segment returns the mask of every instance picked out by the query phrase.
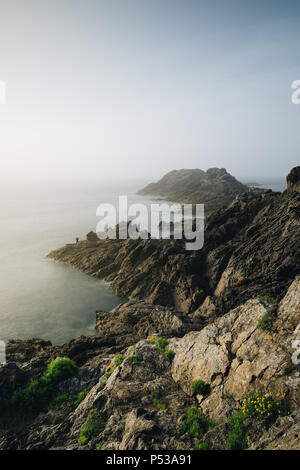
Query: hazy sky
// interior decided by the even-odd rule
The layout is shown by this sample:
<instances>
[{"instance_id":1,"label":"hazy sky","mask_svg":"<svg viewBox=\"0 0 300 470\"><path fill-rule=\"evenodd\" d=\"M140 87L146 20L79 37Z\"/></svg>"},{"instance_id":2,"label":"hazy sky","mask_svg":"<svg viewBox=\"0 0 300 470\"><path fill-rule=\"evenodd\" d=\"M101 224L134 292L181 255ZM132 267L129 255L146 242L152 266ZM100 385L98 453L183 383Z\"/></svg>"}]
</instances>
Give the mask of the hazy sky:
<instances>
[{"instance_id":1,"label":"hazy sky","mask_svg":"<svg viewBox=\"0 0 300 470\"><path fill-rule=\"evenodd\" d=\"M299 45L300 41L300 2L288 0L218 0L0 0L0 78L7 84L7 104L0 106L0 179L93 179L139 177L155 178L174 168L194 168L225 167L235 176L282 176L300 162L300 107L291 103L291 83L300 77Z\"/></svg>"}]
</instances>

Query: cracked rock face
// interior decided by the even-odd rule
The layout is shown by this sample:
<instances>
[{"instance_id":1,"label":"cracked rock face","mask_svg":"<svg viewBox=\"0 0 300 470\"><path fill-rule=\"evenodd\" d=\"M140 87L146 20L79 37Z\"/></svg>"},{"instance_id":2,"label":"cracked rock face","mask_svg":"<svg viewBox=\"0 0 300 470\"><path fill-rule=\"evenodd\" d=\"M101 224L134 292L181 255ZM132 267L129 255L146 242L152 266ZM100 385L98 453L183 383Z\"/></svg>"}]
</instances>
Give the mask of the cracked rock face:
<instances>
[{"instance_id":1,"label":"cracked rock face","mask_svg":"<svg viewBox=\"0 0 300 470\"><path fill-rule=\"evenodd\" d=\"M300 195L297 189L299 168L293 169L289 177L288 190L284 193L274 193L270 190L252 188L235 198L227 207L216 212L207 218L205 226L205 240L203 248L197 251L186 251L184 240L98 240L93 234L88 234L88 239L61 248L50 253L49 258L66 263L93 276L110 281L112 289L119 295L135 301L140 300L149 303L172 307L185 313L192 313L196 316L207 319L213 319L259 294L282 299L291 283L300 270L300 245L299 240L300 218Z\"/></svg>"},{"instance_id":2,"label":"cracked rock face","mask_svg":"<svg viewBox=\"0 0 300 470\"><path fill-rule=\"evenodd\" d=\"M254 443L250 446L249 450L300 450L300 415L299 411L287 416L277 419L276 423L268 430Z\"/></svg>"},{"instance_id":3,"label":"cracked rock face","mask_svg":"<svg viewBox=\"0 0 300 470\"><path fill-rule=\"evenodd\" d=\"M76 375L56 385L55 396L65 394L73 395L88 389L87 395L74 411L69 412L65 402L48 411L42 412L19 433L6 435L0 438L0 449L95 449L99 443L104 450L174 449L178 450L191 449L200 441L191 437L188 433L182 434L180 427L186 407L197 407L219 425L206 433L202 438L215 449L224 448L229 432L227 418L235 412L245 395L262 387L275 393L285 393L290 403L292 415L279 419L268 429L261 420L246 420L245 427L249 448L268 449L299 448L299 406L300 372L299 365L292 363L291 358L295 350L293 341L300 340L300 278L297 277L278 306L258 299L251 300L227 313L199 331L190 331L182 337L170 337L167 347L175 352L173 363L169 362L163 352L144 339L121 350L125 360L107 377L106 373L120 351L118 344L108 345L118 330L111 336L101 335L80 340L77 346L90 348ZM8 399L17 386L26 385L30 379L40 377L49 361L58 354L73 352L76 342L60 347L47 345L26 363L31 354L28 340L24 342L26 355L22 355L22 341L17 344L18 358L22 360L22 373L13 361L0 368L0 390L2 402ZM157 306L150 306L138 302L136 306L131 302L117 308L115 322L122 322L122 312L127 320L122 323L124 338L131 338L131 331L137 331L142 335L141 317L137 312L140 307L144 315L146 309L150 318L147 324L154 328L153 318L160 319L166 312L166 323L157 322L158 327L169 326L170 331L184 333L184 318L178 319L176 313ZM100 414L103 426L98 434L85 443L79 444L78 437L91 409ZM208 395L192 395L192 381L201 379L211 386ZM257 327L258 319L267 314L274 316L271 330L262 330ZM37 340L33 340L32 350L36 351ZM100 326L105 332L105 321ZM145 337L149 333L145 327Z\"/></svg>"},{"instance_id":4,"label":"cracked rock face","mask_svg":"<svg viewBox=\"0 0 300 470\"><path fill-rule=\"evenodd\" d=\"M280 304L271 331L265 331L257 327L259 319L265 315L270 315L269 307L266 303L259 300L251 300L233 310L198 332L192 332L186 335L181 339L173 340L169 346L176 352L172 367L172 375L175 381L179 383L187 394L191 393L191 385L194 380L200 379L209 384L212 390L208 397L198 396L199 403L204 411L215 419L228 415L231 411L233 402L237 403L249 392L258 390L261 386L282 393L288 393L295 405L300 403L299 396L299 370L287 376L286 370L291 361L293 352L292 345L296 337L300 339L300 280L296 279Z\"/></svg>"}]
</instances>

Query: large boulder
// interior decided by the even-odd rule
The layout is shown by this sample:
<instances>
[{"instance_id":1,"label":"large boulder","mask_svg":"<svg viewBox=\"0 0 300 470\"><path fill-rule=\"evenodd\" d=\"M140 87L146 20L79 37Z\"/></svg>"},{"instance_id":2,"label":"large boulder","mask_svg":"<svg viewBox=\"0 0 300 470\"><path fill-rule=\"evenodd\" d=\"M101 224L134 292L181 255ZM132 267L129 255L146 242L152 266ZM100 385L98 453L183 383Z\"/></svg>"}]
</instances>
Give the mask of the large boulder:
<instances>
[{"instance_id":1,"label":"large boulder","mask_svg":"<svg viewBox=\"0 0 300 470\"><path fill-rule=\"evenodd\" d=\"M290 287L287 294L280 304L278 310L266 302L258 299L249 301L233 310L198 332L192 332L179 339L173 339L169 347L176 352L172 367L172 375L174 380L179 383L187 394L192 394L192 384L194 380L200 379L209 384L211 391L208 396L197 395L198 401L205 412L216 419L228 416L232 411L232 406L237 406L239 401L249 392L253 392L261 387L288 395L294 407L300 404L299 396L300 378L300 371L298 366L291 361L294 351L295 340L300 339L300 281L298 277ZM258 327L258 320L266 315L270 317L274 316L274 322L270 330L263 330Z\"/></svg>"}]
</instances>

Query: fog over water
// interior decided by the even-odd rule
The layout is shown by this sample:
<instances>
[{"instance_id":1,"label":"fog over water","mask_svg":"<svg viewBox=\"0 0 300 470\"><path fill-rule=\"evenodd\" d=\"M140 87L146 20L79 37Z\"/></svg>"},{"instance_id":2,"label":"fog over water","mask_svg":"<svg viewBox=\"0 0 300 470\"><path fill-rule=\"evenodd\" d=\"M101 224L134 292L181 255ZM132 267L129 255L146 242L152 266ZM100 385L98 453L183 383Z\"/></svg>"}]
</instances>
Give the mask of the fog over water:
<instances>
[{"instance_id":1,"label":"fog over water","mask_svg":"<svg viewBox=\"0 0 300 470\"><path fill-rule=\"evenodd\" d=\"M93 334L96 309L110 310L123 300L112 293L107 284L64 265L45 259L48 252L69 242L73 242L77 236L83 239L90 230L95 230L97 222L96 209L99 204L105 202L117 204L119 195L128 195L128 202L143 202L148 205L152 202L149 198L135 195L136 190L144 186L147 181L121 183L108 183L90 184L33 184L7 183L0 187L0 224L1 228L0 247L0 339L6 341L10 338L24 338L37 337L51 340L54 344L59 344L81 335ZM283 190L286 184L283 179L272 181L254 181L275 190ZM243 181L250 181L243 177Z\"/></svg>"}]
</instances>

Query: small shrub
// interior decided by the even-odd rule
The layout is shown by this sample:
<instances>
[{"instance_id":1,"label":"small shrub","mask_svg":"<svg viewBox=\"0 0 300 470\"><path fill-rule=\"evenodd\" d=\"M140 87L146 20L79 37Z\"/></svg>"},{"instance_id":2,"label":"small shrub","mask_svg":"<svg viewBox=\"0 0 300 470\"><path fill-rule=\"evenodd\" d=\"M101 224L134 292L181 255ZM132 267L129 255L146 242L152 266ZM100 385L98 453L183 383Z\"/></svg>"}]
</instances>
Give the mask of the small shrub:
<instances>
[{"instance_id":1,"label":"small shrub","mask_svg":"<svg viewBox=\"0 0 300 470\"><path fill-rule=\"evenodd\" d=\"M150 335L147 340L149 342L147 343L154 344L156 343L155 338L153 335Z\"/></svg>"},{"instance_id":2,"label":"small shrub","mask_svg":"<svg viewBox=\"0 0 300 470\"><path fill-rule=\"evenodd\" d=\"M90 441L93 438L97 437L104 429L104 421L102 416L98 411L94 410L90 410L90 411L86 420L82 428L81 429L78 441L79 444L83 445Z\"/></svg>"},{"instance_id":3,"label":"small shrub","mask_svg":"<svg viewBox=\"0 0 300 470\"><path fill-rule=\"evenodd\" d=\"M86 396L88 392L88 390L87 389L75 395L64 394L54 398L51 402L49 406L49 409L51 409L58 404L62 403L66 403L66 404L69 409L69 411L74 411L77 407Z\"/></svg>"},{"instance_id":4,"label":"small shrub","mask_svg":"<svg viewBox=\"0 0 300 470\"><path fill-rule=\"evenodd\" d=\"M196 408L188 408L185 413L185 418L181 424L180 429L182 433L189 433L193 437L198 439L202 437L204 433L216 425L214 422L204 416L203 413Z\"/></svg>"},{"instance_id":5,"label":"small shrub","mask_svg":"<svg viewBox=\"0 0 300 470\"><path fill-rule=\"evenodd\" d=\"M101 449L101 443L97 443L95 447L97 451L100 451Z\"/></svg>"},{"instance_id":6,"label":"small shrub","mask_svg":"<svg viewBox=\"0 0 300 470\"><path fill-rule=\"evenodd\" d=\"M208 394L210 390L210 386L200 379L193 381L192 386L192 390L194 394L199 394L204 395Z\"/></svg>"},{"instance_id":7,"label":"small shrub","mask_svg":"<svg viewBox=\"0 0 300 470\"><path fill-rule=\"evenodd\" d=\"M159 337L158 339L157 337L158 348L163 351L165 350L167 344L167 340L165 338Z\"/></svg>"},{"instance_id":8,"label":"small shrub","mask_svg":"<svg viewBox=\"0 0 300 470\"><path fill-rule=\"evenodd\" d=\"M275 299L267 295L263 296L260 297L259 295L260 300L261 300L265 302L270 304L274 304L275 303Z\"/></svg>"},{"instance_id":9,"label":"small shrub","mask_svg":"<svg viewBox=\"0 0 300 470\"><path fill-rule=\"evenodd\" d=\"M210 450L210 446L209 444L205 442L202 442L198 444L194 447L194 450Z\"/></svg>"},{"instance_id":10,"label":"small shrub","mask_svg":"<svg viewBox=\"0 0 300 470\"><path fill-rule=\"evenodd\" d=\"M273 320L271 316L267 314L266 314L258 320L257 327L263 330L267 330L271 329L273 322Z\"/></svg>"},{"instance_id":11,"label":"small shrub","mask_svg":"<svg viewBox=\"0 0 300 470\"><path fill-rule=\"evenodd\" d=\"M23 389L19 389L13 393L11 400L11 405L19 410L24 410L25 412L36 413L46 408L50 399L52 392L50 387L39 380L31 380L28 386Z\"/></svg>"},{"instance_id":12,"label":"small shrub","mask_svg":"<svg viewBox=\"0 0 300 470\"><path fill-rule=\"evenodd\" d=\"M137 364L138 362L138 360L136 356L132 355L133 356L129 356L128 359L130 360L132 364Z\"/></svg>"},{"instance_id":13,"label":"small shrub","mask_svg":"<svg viewBox=\"0 0 300 470\"><path fill-rule=\"evenodd\" d=\"M58 357L48 365L46 372L43 375L41 379L42 382L53 385L63 380L73 376L78 370L78 366L70 359L66 357Z\"/></svg>"},{"instance_id":14,"label":"small shrub","mask_svg":"<svg viewBox=\"0 0 300 470\"><path fill-rule=\"evenodd\" d=\"M114 363L116 367L120 365L121 365L125 358L125 356L121 354L117 355L116 355L114 359Z\"/></svg>"},{"instance_id":15,"label":"small shrub","mask_svg":"<svg viewBox=\"0 0 300 470\"><path fill-rule=\"evenodd\" d=\"M105 372L106 377L109 378L112 374L114 372L115 368L111 368L111 369Z\"/></svg>"},{"instance_id":16,"label":"small shrub","mask_svg":"<svg viewBox=\"0 0 300 470\"><path fill-rule=\"evenodd\" d=\"M164 353L165 356L171 363L175 355L175 352L171 350L165 350Z\"/></svg>"},{"instance_id":17,"label":"small shrub","mask_svg":"<svg viewBox=\"0 0 300 470\"><path fill-rule=\"evenodd\" d=\"M244 418L239 414L235 415L232 415L229 420L229 433L227 441L227 450L244 450L247 446L246 434L243 427L243 422Z\"/></svg>"},{"instance_id":18,"label":"small shrub","mask_svg":"<svg viewBox=\"0 0 300 470\"><path fill-rule=\"evenodd\" d=\"M266 394L262 389L255 394L247 397L243 400L241 407L241 416L245 418L256 418L265 419L269 423L274 422L278 416L284 416L290 413L289 412L288 405L284 396L277 393L275 396L272 392Z\"/></svg>"},{"instance_id":19,"label":"small shrub","mask_svg":"<svg viewBox=\"0 0 300 470\"><path fill-rule=\"evenodd\" d=\"M48 365L47 369L39 380L31 380L28 386L22 389L17 390L11 397L11 405L18 408L20 413L22 409L26 413L35 413L47 409L52 395L54 386L62 380L72 376L77 372L78 368L76 364L70 359L63 357L58 357Z\"/></svg>"},{"instance_id":20,"label":"small shrub","mask_svg":"<svg viewBox=\"0 0 300 470\"><path fill-rule=\"evenodd\" d=\"M167 409L167 405L162 401L156 398L154 398L153 401L153 403L159 411L163 411Z\"/></svg>"}]
</instances>

